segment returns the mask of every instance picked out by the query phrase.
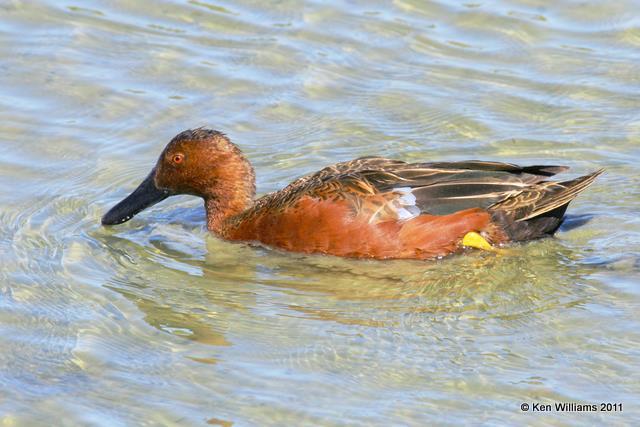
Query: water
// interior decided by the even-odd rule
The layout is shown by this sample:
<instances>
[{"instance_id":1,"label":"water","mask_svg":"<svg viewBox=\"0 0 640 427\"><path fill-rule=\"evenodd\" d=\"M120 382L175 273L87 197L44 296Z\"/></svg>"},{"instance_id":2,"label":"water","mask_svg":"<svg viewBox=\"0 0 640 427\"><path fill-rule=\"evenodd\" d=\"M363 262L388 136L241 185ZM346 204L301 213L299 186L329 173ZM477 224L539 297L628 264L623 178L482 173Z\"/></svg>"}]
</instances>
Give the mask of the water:
<instances>
[{"instance_id":1,"label":"water","mask_svg":"<svg viewBox=\"0 0 640 427\"><path fill-rule=\"evenodd\" d=\"M140 2L134 1L0 1L0 412L3 425L187 425L458 425L463 424L638 425L640 334L640 190L640 22L637 2L476 1L456 4L445 2L226 2L209 0ZM546 162L570 165L574 176L605 166L608 172L570 206L570 218L555 238L515 247L508 257L477 253L436 262L372 262L290 254L218 241L206 232L201 202L189 197L168 199L124 225L107 229L98 225L101 214L140 183L166 142L180 130L205 125L227 132L255 164L259 193L279 189L298 176L334 162L375 154L411 161L481 158L530 164ZM623 413L522 413L521 403L623 403Z\"/></svg>"}]
</instances>

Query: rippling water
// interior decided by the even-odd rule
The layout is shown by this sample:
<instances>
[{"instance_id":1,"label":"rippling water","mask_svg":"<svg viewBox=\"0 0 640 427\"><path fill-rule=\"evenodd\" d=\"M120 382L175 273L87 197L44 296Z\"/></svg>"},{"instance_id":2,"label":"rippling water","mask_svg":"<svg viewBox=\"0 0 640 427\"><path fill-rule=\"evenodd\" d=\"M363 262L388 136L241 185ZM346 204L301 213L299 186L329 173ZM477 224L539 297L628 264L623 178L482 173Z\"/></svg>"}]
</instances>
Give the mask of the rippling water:
<instances>
[{"instance_id":1,"label":"rippling water","mask_svg":"<svg viewBox=\"0 0 640 427\"><path fill-rule=\"evenodd\" d=\"M393 2L201 1L4 1L0 1L0 411L2 425L50 425L53 420L69 425L389 425L638 424L640 341L640 172L640 3L630 2L473 1L455 4L398 0ZM126 224L108 229L99 226L100 214L134 188L147 173L165 143L179 131L204 124L224 131L246 152L256 167L260 193L279 189L294 178L333 162L375 154L411 161L479 158L526 163L550 162L570 165L577 175L605 166L608 173L571 205L569 219L555 238L515 247L508 257L476 253L435 262L373 262L288 254L219 241L206 232L201 202L187 196L163 202ZM522 413L521 402L623 403L623 413Z\"/></svg>"}]
</instances>

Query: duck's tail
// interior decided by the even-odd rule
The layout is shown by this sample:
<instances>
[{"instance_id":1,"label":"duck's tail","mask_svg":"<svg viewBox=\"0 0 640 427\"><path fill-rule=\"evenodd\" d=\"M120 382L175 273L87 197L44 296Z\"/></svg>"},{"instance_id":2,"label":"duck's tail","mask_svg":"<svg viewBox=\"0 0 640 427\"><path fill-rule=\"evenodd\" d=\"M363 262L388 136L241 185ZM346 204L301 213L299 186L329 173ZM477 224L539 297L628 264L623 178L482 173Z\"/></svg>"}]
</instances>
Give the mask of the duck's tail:
<instances>
[{"instance_id":1,"label":"duck's tail","mask_svg":"<svg viewBox=\"0 0 640 427\"><path fill-rule=\"evenodd\" d=\"M603 173L605 169L599 169L593 173L564 182L542 182L525 190L516 196L497 203L489 207L495 220L501 225L512 241L530 240L553 234L561 224L568 205L577 195L591 185L599 175Z\"/></svg>"}]
</instances>

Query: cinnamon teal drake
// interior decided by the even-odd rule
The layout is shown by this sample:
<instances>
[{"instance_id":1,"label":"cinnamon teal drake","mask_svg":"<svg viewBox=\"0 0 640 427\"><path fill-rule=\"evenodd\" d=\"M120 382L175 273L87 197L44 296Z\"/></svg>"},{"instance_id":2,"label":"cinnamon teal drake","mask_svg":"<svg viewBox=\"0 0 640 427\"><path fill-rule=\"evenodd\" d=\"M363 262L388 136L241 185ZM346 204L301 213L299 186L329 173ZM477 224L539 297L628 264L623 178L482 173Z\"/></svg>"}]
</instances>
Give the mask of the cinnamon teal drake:
<instances>
[{"instance_id":1,"label":"cinnamon teal drake","mask_svg":"<svg viewBox=\"0 0 640 427\"><path fill-rule=\"evenodd\" d=\"M120 224L127 221L144 209L173 195L190 194L204 199L208 229L221 238L232 241L260 242L266 245L295 252L328 254L346 257L385 259L431 259L462 251L467 246L491 250L505 243L531 240L552 235L559 227L569 203L592 183L603 170L567 181L557 182L547 179L569 167L544 165L526 166L486 161L476 161L410 163L378 157L365 157L333 165L296 180L283 189L255 199L255 173L250 163L240 150L222 132L200 128L182 132L172 139L162 152L155 166L136 190L106 213L102 219L104 225Z\"/></svg>"}]
</instances>

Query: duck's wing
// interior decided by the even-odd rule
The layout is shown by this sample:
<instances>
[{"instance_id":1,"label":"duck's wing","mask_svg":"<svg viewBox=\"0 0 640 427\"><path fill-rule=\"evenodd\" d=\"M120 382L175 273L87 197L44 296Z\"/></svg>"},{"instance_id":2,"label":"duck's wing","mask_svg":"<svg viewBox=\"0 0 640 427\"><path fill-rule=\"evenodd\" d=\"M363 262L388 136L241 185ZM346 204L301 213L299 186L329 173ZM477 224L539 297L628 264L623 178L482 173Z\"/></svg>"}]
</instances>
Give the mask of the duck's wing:
<instances>
[{"instance_id":1,"label":"duck's wing","mask_svg":"<svg viewBox=\"0 0 640 427\"><path fill-rule=\"evenodd\" d=\"M472 208L487 208L495 204L514 197L546 180L557 173L567 170L566 166L541 165L522 167L514 164L471 160L473 161L402 164L382 168L354 171L348 176L335 177L349 186L366 187L365 183L373 187L378 194L395 193L406 202L412 202L419 212L434 215L445 215Z\"/></svg>"},{"instance_id":2,"label":"duck's wing","mask_svg":"<svg viewBox=\"0 0 640 427\"><path fill-rule=\"evenodd\" d=\"M563 166L542 165L522 167L514 164L473 160L459 162L407 163L401 161L376 157L368 157L332 165L310 175L300 178L281 191L272 195L268 203L283 206L291 205L295 199L306 196L322 199L346 199L351 201L355 211L371 216L372 223L391 219L407 219L424 213L434 215L446 215L470 208L486 208L516 196L554 175L567 169Z\"/></svg>"}]
</instances>

